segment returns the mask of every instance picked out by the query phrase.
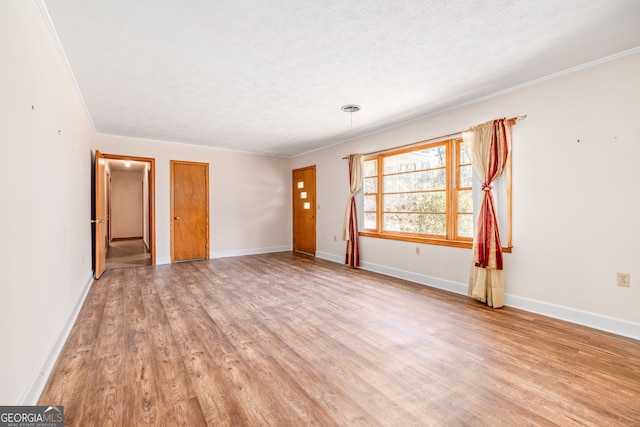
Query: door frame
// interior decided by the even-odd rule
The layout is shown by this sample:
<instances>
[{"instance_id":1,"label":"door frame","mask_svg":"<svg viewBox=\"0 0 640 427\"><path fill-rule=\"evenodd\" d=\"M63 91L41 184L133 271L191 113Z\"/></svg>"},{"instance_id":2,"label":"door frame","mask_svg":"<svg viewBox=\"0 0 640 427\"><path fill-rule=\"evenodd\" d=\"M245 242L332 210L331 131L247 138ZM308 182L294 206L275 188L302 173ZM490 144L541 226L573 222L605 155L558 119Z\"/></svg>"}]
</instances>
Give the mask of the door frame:
<instances>
[{"instance_id":1,"label":"door frame","mask_svg":"<svg viewBox=\"0 0 640 427\"><path fill-rule=\"evenodd\" d=\"M101 152L96 149L94 157L93 172L93 203L91 224L93 224L92 236L93 256L93 275L96 280L100 279L106 268L106 251L107 245L105 240L106 234L105 226L106 219L104 218L106 208L105 185L106 172L105 165L105 161Z\"/></svg>"},{"instance_id":2,"label":"door frame","mask_svg":"<svg viewBox=\"0 0 640 427\"><path fill-rule=\"evenodd\" d=\"M174 164L181 164L205 166L205 195L206 211L205 215L206 231L206 259L210 259L211 244L210 227L210 199L209 195L210 189L209 182L210 178L209 171L209 163L207 162L184 161L180 160L170 160L170 250L171 264L176 262L175 258L174 225L175 218L174 179Z\"/></svg>"},{"instance_id":3,"label":"door frame","mask_svg":"<svg viewBox=\"0 0 640 427\"><path fill-rule=\"evenodd\" d=\"M105 170L105 176L106 198L106 219L106 243L107 241L106 253L107 257L109 255L111 240L112 242L111 231L112 225L111 220L112 214L111 210L112 186L111 175L109 171Z\"/></svg>"},{"instance_id":4,"label":"door frame","mask_svg":"<svg viewBox=\"0 0 640 427\"><path fill-rule=\"evenodd\" d=\"M151 158L125 155L101 153L102 158L106 160L128 160L147 163L150 165L149 172L148 187L149 219L149 243L150 259L151 265L156 265L156 223L155 194L155 158Z\"/></svg>"}]
</instances>

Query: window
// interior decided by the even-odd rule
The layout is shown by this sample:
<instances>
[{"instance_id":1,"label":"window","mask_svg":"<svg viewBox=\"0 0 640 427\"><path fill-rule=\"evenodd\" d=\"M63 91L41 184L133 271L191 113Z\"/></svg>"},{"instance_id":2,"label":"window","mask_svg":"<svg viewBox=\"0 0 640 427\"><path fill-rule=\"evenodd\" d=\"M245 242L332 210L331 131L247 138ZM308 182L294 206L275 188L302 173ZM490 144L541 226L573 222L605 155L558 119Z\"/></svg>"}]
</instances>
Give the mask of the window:
<instances>
[{"instance_id":1,"label":"window","mask_svg":"<svg viewBox=\"0 0 640 427\"><path fill-rule=\"evenodd\" d=\"M474 223L474 209L473 176L471 162L462 139L453 139L421 145L416 147L375 155L364 160L363 196L364 228L360 235L462 247L472 247Z\"/></svg>"}]
</instances>

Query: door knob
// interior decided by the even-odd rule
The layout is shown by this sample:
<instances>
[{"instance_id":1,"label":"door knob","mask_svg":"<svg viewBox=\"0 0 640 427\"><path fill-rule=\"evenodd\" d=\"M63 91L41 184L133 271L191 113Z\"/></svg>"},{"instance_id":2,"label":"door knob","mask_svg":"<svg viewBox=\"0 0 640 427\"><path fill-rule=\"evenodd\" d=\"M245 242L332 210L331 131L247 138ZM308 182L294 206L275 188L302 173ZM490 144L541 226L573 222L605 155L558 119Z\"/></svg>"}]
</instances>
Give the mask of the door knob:
<instances>
[{"instance_id":1,"label":"door knob","mask_svg":"<svg viewBox=\"0 0 640 427\"><path fill-rule=\"evenodd\" d=\"M182 219L178 216L174 217L174 220L178 220Z\"/></svg>"},{"instance_id":2,"label":"door knob","mask_svg":"<svg viewBox=\"0 0 640 427\"><path fill-rule=\"evenodd\" d=\"M311 220L312 219L316 218L314 216L310 216Z\"/></svg>"}]
</instances>

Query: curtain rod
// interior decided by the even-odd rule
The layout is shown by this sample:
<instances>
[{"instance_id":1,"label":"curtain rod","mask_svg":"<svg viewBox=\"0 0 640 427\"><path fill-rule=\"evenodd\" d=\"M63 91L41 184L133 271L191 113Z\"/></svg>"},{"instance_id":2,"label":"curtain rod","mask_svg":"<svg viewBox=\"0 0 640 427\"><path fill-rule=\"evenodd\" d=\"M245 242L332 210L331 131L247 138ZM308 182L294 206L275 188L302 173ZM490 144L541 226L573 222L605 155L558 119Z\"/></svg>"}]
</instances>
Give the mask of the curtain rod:
<instances>
[{"instance_id":1,"label":"curtain rod","mask_svg":"<svg viewBox=\"0 0 640 427\"><path fill-rule=\"evenodd\" d=\"M376 151L365 153L362 154L365 156L369 156L375 154L380 154L388 151L392 151L424 143L447 138L463 134L461 130L460 132L457 132L436 137L420 141L402 145ZM527 118L527 115L513 117L507 120L516 122ZM348 156L346 156L341 159L348 159Z\"/></svg>"}]
</instances>

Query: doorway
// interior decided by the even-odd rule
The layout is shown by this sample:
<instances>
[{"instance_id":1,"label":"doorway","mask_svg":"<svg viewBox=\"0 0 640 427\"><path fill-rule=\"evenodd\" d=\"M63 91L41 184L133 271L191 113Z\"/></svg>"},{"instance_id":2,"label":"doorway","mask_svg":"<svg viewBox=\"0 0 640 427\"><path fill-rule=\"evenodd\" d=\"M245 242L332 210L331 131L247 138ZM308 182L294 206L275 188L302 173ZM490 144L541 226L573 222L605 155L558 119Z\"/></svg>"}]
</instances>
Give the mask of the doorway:
<instances>
[{"instance_id":1,"label":"doorway","mask_svg":"<svg viewBox=\"0 0 640 427\"><path fill-rule=\"evenodd\" d=\"M104 238L96 239L95 277L99 278L105 269L156 265L155 237L155 159L111 154L101 154L97 151L96 158L100 158L101 167L96 169L96 195L96 212L103 212L100 220L104 225Z\"/></svg>"},{"instance_id":2,"label":"doorway","mask_svg":"<svg viewBox=\"0 0 640 427\"><path fill-rule=\"evenodd\" d=\"M315 165L292 171L292 207L293 211L292 215L293 219L293 251L308 254L315 256L316 250L316 168Z\"/></svg>"},{"instance_id":3,"label":"doorway","mask_svg":"<svg viewBox=\"0 0 640 427\"><path fill-rule=\"evenodd\" d=\"M170 177L171 257L172 263L177 262L204 259L209 259L209 163L179 161L171 160L170 165Z\"/></svg>"}]
</instances>

